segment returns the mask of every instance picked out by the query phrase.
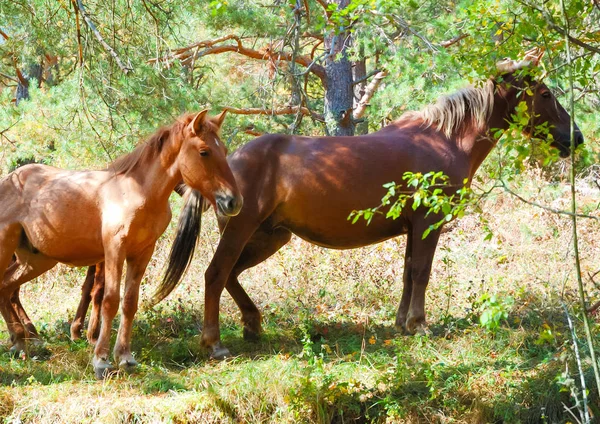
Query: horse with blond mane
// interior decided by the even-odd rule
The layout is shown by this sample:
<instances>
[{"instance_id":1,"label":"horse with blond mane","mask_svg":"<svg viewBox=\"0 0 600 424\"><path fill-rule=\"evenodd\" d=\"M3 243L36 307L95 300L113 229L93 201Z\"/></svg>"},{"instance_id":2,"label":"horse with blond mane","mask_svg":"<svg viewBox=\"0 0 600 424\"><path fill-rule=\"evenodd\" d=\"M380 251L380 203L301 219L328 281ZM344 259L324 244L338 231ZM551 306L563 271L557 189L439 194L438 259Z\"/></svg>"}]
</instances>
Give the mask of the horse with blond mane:
<instances>
[{"instance_id":1,"label":"horse with blond mane","mask_svg":"<svg viewBox=\"0 0 600 424\"><path fill-rule=\"evenodd\" d=\"M525 104L529 119L524 131L534 137L547 138L563 158L571 152L571 118L539 77L536 67L544 52L530 50L522 61L505 60L498 63L498 74L477 88L467 88L445 97L422 111L408 113L377 132L357 137L310 137L276 134L259 137L240 148L228 160L244 198L244 206L238 216L231 218L218 214L222 237L205 275L205 306L202 342L216 359L229 355L228 349L220 344L219 301L223 289L227 290L240 308L245 338L256 338L261 330L261 313L237 280L241 272L264 261L287 243L294 234L313 244L336 249L351 249L377 243L401 234L407 234L403 279L403 289L395 324L400 330L412 334L426 330L425 296L435 251L442 228L437 228L423 238L424 232L444 217L441 213L430 213L427 207L405 207L397 220L386 219L384 215L375 215L369 225L352 225L347 218L352 210L372 208L380 203L382 184L401 181L405 172L422 173L441 171L449 177L449 185L444 189L449 196L465 184L469 185L476 171L495 145L502 131L508 130L517 106ZM193 245L194 224L189 215L199 216L198 196L191 196L180 217L190 225L177 234L166 276L157 292L158 300L168 295L177 284L181 270L187 266L189 257L177 244ZM575 146L583 142L583 136L575 124L573 131Z\"/></svg>"}]
</instances>

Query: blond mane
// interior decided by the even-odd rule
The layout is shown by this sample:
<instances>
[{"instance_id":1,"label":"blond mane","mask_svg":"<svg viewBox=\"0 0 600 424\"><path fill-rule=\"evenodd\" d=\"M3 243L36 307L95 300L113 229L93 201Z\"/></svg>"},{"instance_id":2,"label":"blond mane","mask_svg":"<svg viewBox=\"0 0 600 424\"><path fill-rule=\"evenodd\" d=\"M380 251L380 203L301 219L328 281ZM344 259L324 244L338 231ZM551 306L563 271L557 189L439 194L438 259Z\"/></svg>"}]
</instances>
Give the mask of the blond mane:
<instances>
[{"instance_id":1,"label":"blond mane","mask_svg":"<svg viewBox=\"0 0 600 424\"><path fill-rule=\"evenodd\" d=\"M485 126L491 114L494 104L494 83L489 79L482 88L477 88L471 87L462 89L452 94L440 97L436 103L428 106L421 111L409 113L411 117L422 119L427 126L436 125L438 130L443 132L448 138L455 132L461 129L465 123L469 122L475 125L477 129L483 129Z\"/></svg>"}]
</instances>

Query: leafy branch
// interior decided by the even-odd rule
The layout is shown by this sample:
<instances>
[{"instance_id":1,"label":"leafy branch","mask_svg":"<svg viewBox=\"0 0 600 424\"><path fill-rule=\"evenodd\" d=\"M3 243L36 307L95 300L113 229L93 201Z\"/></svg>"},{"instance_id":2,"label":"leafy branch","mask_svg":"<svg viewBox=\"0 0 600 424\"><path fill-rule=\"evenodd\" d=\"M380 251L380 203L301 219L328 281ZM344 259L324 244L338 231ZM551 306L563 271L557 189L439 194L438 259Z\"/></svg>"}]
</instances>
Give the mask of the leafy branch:
<instances>
[{"instance_id":1,"label":"leafy branch","mask_svg":"<svg viewBox=\"0 0 600 424\"><path fill-rule=\"evenodd\" d=\"M354 225L362 217L369 225L376 214L384 215L386 219L398 219L407 206L416 211L420 206L428 209L425 216L429 216L431 213L443 216L440 220L428 227L423 233L422 238L426 238L432 230L436 230L449 221L464 216L465 210L468 206L475 203L472 191L467 185L468 180L463 181L463 185L453 194L447 194L448 189L457 186L450 184L449 177L441 171L424 173L405 172L403 176L404 184L398 184L391 182L383 185L388 191L381 200L381 204L377 207L352 211L348 217ZM387 212L381 210L389 206Z\"/></svg>"}]
</instances>

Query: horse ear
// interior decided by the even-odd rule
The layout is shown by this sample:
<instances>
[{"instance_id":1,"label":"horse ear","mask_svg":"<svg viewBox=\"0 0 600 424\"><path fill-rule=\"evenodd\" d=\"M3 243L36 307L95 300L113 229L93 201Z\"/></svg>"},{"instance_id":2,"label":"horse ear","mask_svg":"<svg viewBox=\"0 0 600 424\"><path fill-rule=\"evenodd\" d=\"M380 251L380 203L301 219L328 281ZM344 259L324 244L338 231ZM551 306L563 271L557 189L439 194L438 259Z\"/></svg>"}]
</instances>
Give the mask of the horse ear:
<instances>
[{"instance_id":1,"label":"horse ear","mask_svg":"<svg viewBox=\"0 0 600 424\"><path fill-rule=\"evenodd\" d=\"M194 134L199 134L200 132L206 116L208 112L208 108L200 112L195 116L190 124L190 128L191 128Z\"/></svg>"},{"instance_id":2,"label":"horse ear","mask_svg":"<svg viewBox=\"0 0 600 424\"><path fill-rule=\"evenodd\" d=\"M224 109L221 113L211 119L220 129L224 121L226 115L228 111L228 109Z\"/></svg>"}]
</instances>

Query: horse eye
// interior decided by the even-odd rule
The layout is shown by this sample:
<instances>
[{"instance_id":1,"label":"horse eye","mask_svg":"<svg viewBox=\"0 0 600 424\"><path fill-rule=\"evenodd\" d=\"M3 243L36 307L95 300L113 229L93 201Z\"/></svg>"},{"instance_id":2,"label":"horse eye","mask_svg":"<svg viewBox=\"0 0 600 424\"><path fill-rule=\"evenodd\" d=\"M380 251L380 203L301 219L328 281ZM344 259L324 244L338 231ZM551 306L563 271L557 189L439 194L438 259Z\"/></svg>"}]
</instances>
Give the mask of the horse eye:
<instances>
[{"instance_id":1,"label":"horse eye","mask_svg":"<svg viewBox=\"0 0 600 424\"><path fill-rule=\"evenodd\" d=\"M209 156L209 151L205 150L203 150L199 152L200 156L205 157Z\"/></svg>"},{"instance_id":2,"label":"horse eye","mask_svg":"<svg viewBox=\"0 0 600 424\"><path fill-rule=\"evenodd\" d=\"M550 91L545 91L541 93L541 96L544 98L550 98L551 96L551 95Z\"/></svg>"}]
</instances>

